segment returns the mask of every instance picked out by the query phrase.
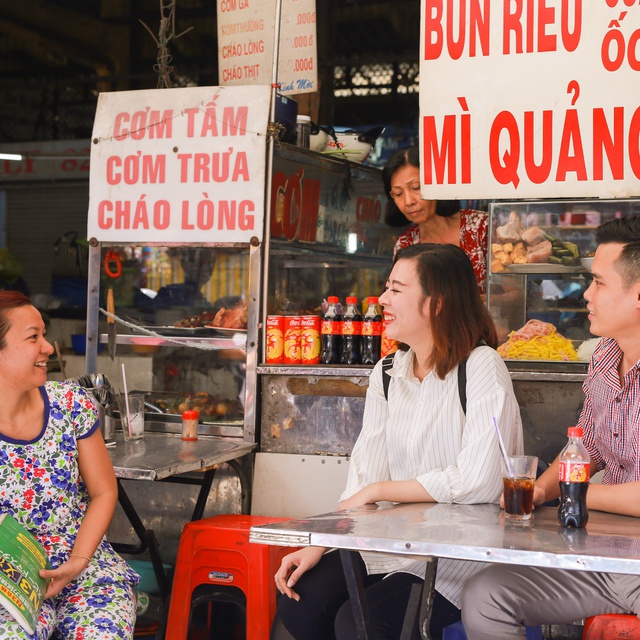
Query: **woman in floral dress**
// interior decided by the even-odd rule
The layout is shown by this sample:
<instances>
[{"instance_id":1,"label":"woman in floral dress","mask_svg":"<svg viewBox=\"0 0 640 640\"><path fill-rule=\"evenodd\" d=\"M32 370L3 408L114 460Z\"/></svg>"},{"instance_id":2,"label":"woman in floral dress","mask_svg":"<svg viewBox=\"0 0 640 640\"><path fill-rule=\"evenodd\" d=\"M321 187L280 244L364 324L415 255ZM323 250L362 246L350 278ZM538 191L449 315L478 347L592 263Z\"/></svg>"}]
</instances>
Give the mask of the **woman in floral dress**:
<instances>
[{"instance_id":1,"label":"woman in floral dress","mask_svg":"<svg viewBox=\"0 0 640 640\"><path fill-rule=\"evenodd\" d=\"M11 514L37 537L47 552L52 569L42 571L41 576L50 580L35 633L29 636L0 606L0 639L44 640L51 637L66 640L111 639L132 639L135 619L135 599L133 588L140 578L113 550L104 537L117 503L117 485L112 465L99 429L99 422L93 401L81 387L67 383L47 382L47 362L54 348L46 341L44 321L28 298L19 292L0 291L0 487L0 512Z\"/></svg>"},{"instance_id":2,"label":"woman in floral dress","mask_svg":"<svg viewBox=\"0 0 640 640\"><path fill-rule=\"evenodd\" d=\"M395 245L394 254L400 249L417 243L453 244L462 248L471 260L481 293L485 293L487 270L488 232L488 213L469 209L460 210L457 201L422 200L420 192L420 165L419 148L415 146L396 151L387 162L382 173L383 183L391 204L391 208L386 221L396 227L409 221L413 224L400 235Z\"/></svg>"}]
</instances>

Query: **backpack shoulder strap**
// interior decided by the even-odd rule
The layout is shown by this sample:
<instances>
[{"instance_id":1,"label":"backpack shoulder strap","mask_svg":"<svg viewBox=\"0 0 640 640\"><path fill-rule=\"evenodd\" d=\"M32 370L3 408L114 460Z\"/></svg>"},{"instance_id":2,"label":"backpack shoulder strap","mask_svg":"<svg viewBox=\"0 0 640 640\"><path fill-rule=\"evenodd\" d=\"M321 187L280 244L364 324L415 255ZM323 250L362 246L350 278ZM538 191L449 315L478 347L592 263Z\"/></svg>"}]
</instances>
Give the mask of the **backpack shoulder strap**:
<instances>
[{"instance_id":1,"label":"backpack shoulder strap","mask_svg":"<svg viewBox=\"0 0 640 640\"><path fill-rule=\"evenodd\" d=\"M466 373L467 357L461 362L459 363L457 375L458 377L458 387L460 402L464 413L466 416L466 407L467 403L466 390ZM480 340L476 346L476 348L480 346L487 346L486 340Z\"/></svg>"},{"instance_id":2,"label":"backpack shoulder strap","mask_svg":"<svg viewBox=\"0 0 640 640\"><path fill-rule=\"evenodd\" d=\"M393 366L393 361L395 354L395 352L385 356L383 359L382 370L382 374L384 397L388 402L389 386L391 379L387 371Z\"/></svg>"},{"instance_id":3,"label":"backpack shoulder strap","mask_svg":"<svg viewBox=\"0 0 640 640\"><path fill-rule=\"evenodd\" d=\"M466 370L467 360L466 358L461 362L459 363L458 368L457 374L458 380L458 389L460 402L464 413L466 416L466 406L467 402L466 393Z\"/></svg>"},{"instance_id":4,"label":"backpack shoulder strap","mask_svg":"<svg viewBox=\"0 0 640 640\"><path fill-rule=\"evenodd\" d=\"M466 370L467 358L459 364L457 373L459 397L463 412L466 416ZM393 365L395 352L384 357L382 366L383 374L383 388L385 399L388 401L390 378L388 371Z\"/></svg>"}]
</instances>

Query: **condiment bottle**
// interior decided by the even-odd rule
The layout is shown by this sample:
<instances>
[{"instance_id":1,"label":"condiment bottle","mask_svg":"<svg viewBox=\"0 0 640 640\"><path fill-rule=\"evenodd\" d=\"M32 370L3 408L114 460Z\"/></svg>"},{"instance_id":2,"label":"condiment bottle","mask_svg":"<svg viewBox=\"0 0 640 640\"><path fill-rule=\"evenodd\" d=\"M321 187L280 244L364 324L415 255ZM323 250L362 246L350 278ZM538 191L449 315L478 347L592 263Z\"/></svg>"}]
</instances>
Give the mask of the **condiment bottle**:
<instances>
[{"instance_id":1,"label":"condiment bottle","mask_svg":"<svg viewBox=\"0 0 640 640\"><path fill-rule=\"evenodd\" d=\"M310 134L311 120L310 116L304 115L298 115L296 125L296 145L303 148L309 149L310 143Z\"/></svg>"},{"instance_id":2,"label":"condiment bottle","mask_svg":"<svg viewBox=\"0 0 640 640\"><path fill-rule=\"evenodd\" d=\"M590 457L582 441L583 429L579 427L568 427L568 443L562 451L559 460L559 478L561 497L558 512L558 519L561 526L565 527L580 528L586 525L589 517L586 500L590 477Z\"/></svg>"},{"instance_id":3,"label":"condiment bottle","mask_svg":"<svg viewBox=\"0 0 640 640\"><path fill-rule=\"evenodd\" d=\"M185 410L182 414L182 440L194 441L198 439L198 423L199 415L197 410Z\"/></svg>"}]
</instances>

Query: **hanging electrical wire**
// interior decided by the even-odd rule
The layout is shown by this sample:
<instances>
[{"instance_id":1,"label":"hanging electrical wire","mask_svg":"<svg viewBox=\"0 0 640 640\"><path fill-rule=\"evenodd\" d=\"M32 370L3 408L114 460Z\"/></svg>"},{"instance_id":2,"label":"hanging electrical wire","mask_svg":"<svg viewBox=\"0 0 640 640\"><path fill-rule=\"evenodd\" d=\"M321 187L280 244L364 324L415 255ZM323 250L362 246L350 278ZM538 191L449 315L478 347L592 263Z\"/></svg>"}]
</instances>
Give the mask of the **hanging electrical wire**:
<instances>
[{"instance_id":1,"label":"hanging electrical wire","mask_svg":"<svg viewBox=\"0 0 640 640\"><path fill-rule=\"evenodd\" d=\"M140 21L150 34L156 43L158 49L157 60L153 68L158 74L158 79L157 88L172 88L174 84L171 77L173 72L172 57L168 47L170 40L179 38L195 27L190 27L179 34L175 34L175 16L176 0L170 0L166 3L165 0L159 0L160 8L160 23L158 33L158 37L156 37L149 27L141 19Z\"/></svg>"}]
</instances>

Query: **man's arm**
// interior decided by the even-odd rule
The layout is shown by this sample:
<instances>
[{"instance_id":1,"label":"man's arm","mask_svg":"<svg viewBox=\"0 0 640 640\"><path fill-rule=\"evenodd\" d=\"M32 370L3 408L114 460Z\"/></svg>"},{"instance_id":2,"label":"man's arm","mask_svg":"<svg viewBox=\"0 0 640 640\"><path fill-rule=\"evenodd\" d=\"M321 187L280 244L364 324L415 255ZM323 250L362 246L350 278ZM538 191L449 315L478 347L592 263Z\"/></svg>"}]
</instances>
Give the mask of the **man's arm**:
<instances>
[{"instance_id":1,"label":"man's arm","mask_svg":"<svg viewBox=\"0 0 640 640\"><path fill-rule=\"evenodd\" d=\"M538 506L548 501L553 500L560 496L559 483L559 455L536 481L534 492L534 504Z\"/></svg>"},{"instance_id":2,"label":"man's arm","mask_svg":"<svg viewBox=\"0 0 640 640\"><path fill-rule=\"evenodd\" d=\"M534 504L538 506L546 502L560 497L559 474L559 455L536 481L534 492ZM596 474L597 469L593 459L590 463L590 475ZM598 509L594 504L593 507L588 499L588 508ZM588 496L591 492L591 486L588 494ZM611 509L599 509L606 510L611 511ZM640 482L638 487L640 492ZM595 487L601 485L591 485Z\"/></svg>"},{"instance_id":3,"label":"man's arm","mask_svg":"<svg viewBox=\"0 0 640 640\"><path fill-rule=\"evenodd\" d=\"M587 494L587 506L590 509L631 516L640 517L640 481L634 481L625 483L612 485L596 484L591 484Z\"/></svg>"},{"instance_id":4,"label":"man's arm","mask_svg":"<svg viewBox=\"0 0 640 640\"><path fill-rule=\"evenodd\" d=\"M608 485L597 483L591 483L587 495L587 505L589 509L632 516L640 517L640 481L634 481L620 484ZM534 495L534 504L539 505L559 497L560 493L558 478L559 472L559 458L556 458L546 471L537 479ZM593 460L590 466L592 475L596 473L597 469Z\"/></svg>"}]
</instances>

